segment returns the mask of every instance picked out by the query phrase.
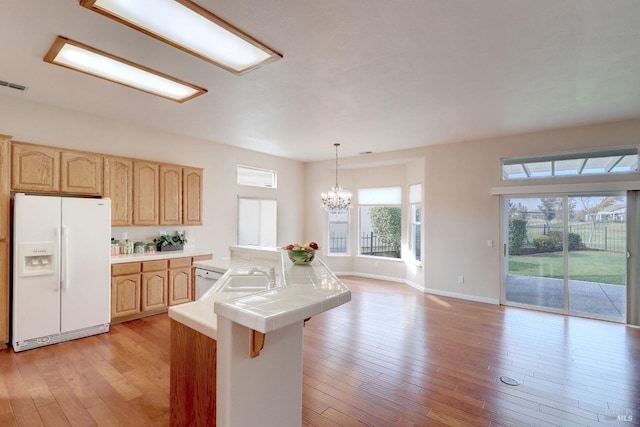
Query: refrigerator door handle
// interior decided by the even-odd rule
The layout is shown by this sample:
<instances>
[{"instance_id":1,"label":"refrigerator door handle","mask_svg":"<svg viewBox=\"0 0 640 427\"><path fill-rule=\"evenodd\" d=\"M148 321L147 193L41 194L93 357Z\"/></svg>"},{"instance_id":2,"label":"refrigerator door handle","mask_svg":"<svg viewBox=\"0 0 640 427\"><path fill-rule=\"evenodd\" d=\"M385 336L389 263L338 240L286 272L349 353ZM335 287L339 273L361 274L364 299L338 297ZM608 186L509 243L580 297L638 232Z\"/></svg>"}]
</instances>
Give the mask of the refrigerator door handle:
<instances>
[{"instance_id":1,"label":"refrigerator door handle","mask_svg":"<svg viewBox=\"0 0 640 427\"><path fill-rule=\"evenodd\" d=\"M62 245L62 260L61 264L62 268L62 289L69 289L68 268L67 264L68 262L68 252L69 232L68 227L62 225L62 238L63 236Z\"/></svg>"},{"instance_id":2,"label":"refrigerator door handle","mask_svg":"<svg viewBox=\"0 0 640 427\"><path fill-rule=\"evenodd\" d=\"M56 244L57 249L56 252L59 253L61 246L61 228L56 226L55 228ZM56 269L57 273L57 280L55 281L56 285L55 286L55 290L58 291L60 290L60 282L61 278L59 268ZM59 262L58 265L60 265Z\"/></svg>"}]
</instances>

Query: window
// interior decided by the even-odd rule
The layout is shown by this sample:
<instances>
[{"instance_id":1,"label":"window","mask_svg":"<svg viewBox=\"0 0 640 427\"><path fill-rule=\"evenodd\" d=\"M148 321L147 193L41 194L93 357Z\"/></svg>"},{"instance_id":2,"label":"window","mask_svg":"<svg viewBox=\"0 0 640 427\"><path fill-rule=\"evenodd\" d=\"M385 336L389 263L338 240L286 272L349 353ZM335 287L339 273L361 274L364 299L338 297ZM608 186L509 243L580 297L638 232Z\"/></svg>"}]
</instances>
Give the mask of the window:
<instances>
[{"instance_id":1,"label":"window","mask_svg":"<svg viewBox=\"0 0 640 427\"><path fill-rule=\"evenodd\" d=\"M502 180L554 177L622 173L634 173L638 171L638 147L631 147L591 152L573 153L535 157L504 159L502 163Z\"/></svg>"},{"instance_id":2,"label":"window","mask_svg":"<svg viewBox=\"0 0 640 427\"><path fill-rule=\"evenodd\" d=\"M421 184L417 184L409 186L409 199L411 210L411 216L410 221L411 227L410 246L414 256L414 260L420 262L421 260L421 226L422 210L421 201L422 197Z\"/></svg>"},{"instance_id":3,"label":"window","mask_svg":"<svg viewBox=\"0 0 640 427\"><path fill-rule=\"evenodd\" d=\"M395 187L383 188L360 189L358 192L360 236L359 241L359 255L400 259L402 213L401 204L401 187Z\"/></svg>"},{"instance_id":4,"label":"window","mask_svg":"<svg viewBox=\"0 0 640 427\"><path fill-rule=\"evenodd\" d=\"M238 245L248 245L274 247L277 245L277 201L272 199L263 199L238 197Z\"/></svg>"},{"instance_id":5,"label":"window","mask_svg":"<svg viewBox=\"0 0 640 427\"><path fill-rule=\"evenodd\" d=\"M329 236L329 244L328 255L344 255L348 254L348 236L349 214L349 210L339 213L328 212Z\"/></svg>"},{"instance_id":6,"label":"window","mask_svg":"<svg viewBox=\"0 0 640 427\"><path fill-rule=\"evenodd\" d=\"M277 188L277 172L269 170L237 165L237 185L253 186L267 188Z\"/></svg>"}]
</instances>

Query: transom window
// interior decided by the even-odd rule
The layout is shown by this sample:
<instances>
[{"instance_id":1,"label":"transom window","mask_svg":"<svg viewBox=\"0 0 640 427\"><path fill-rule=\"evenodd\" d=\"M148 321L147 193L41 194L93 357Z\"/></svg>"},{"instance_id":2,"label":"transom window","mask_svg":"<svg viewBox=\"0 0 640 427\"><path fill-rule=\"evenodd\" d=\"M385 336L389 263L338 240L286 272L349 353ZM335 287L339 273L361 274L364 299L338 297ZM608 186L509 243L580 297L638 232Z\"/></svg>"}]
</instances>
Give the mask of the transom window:
<instances>
[{"instance_id":1,"label":"transom window","mask_svg":"<svg viewBox=\"0 0 640 427\"><path fill-rule=\"evenodd\" d=\"M544 156L522 158L502 159L502 180L539 178L622 173L634 173L638 171L638 147L631 147L589 152L573 153Z\"/></svg>"},{"instance_id":2,"label":"transom window","mask_svg":"<svg viewBox=\"0 0 640 427\"><path fill-rule=\"evenodd\" d=\"M237 167L237 185L253 186L267 188L277 188L277 172L275 171L239 165Z\"/></svg>"}]
</instances>

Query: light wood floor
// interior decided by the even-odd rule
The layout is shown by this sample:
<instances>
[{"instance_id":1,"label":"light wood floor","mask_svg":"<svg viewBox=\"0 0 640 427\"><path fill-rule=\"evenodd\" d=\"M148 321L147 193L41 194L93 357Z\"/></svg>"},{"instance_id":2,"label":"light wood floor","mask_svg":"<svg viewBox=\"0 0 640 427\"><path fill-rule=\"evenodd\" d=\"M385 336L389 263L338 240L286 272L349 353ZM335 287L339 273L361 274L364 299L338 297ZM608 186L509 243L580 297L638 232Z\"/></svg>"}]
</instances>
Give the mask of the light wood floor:
<instances>
[{"instance_id":1,"label":"light wood floor","mask_svg":"<svg viewBox=\"0 0 640 427\"><path fill-rule=\"evenodd\" d=\"M426 295L400 284L349 277L341 278L353 291L352 302L310 320L305 329L303 426L531 426L640 425L640 331L617 324ZM0 426L93 426L168 426L169 415L169 319L165 314L112 326L110 333L15 354L10 350L0 351ZM521 382L517 387L504 384L498 379L505 375ZM632 422L615 421L619 415Z\"/></svg>"}]
</instances>

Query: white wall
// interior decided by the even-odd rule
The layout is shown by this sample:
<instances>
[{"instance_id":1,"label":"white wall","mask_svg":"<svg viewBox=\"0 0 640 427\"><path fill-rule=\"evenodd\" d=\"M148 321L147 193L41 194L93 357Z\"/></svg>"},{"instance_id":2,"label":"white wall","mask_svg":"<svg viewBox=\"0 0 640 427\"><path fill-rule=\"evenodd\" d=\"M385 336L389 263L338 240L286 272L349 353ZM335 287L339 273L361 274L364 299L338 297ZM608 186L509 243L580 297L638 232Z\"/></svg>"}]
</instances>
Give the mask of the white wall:
<instances>
[{"instance_id":1,"label":"white wall","mask_svg":"<svg viewBox=\"0 0 640 427\"><path fill-rule=\"evenodd\" d=\"M179 229L187 229L190 243L199 248L212 249L216 258L228 257L228 246L236 243L237 205L237 195L251 197L278 198L278 245L298 238L303 232L304 208L299 202L299 196L304 190L304 165L299 162L193 138L175 135L108 119L75 112L11 97L0 97L0 134L13 135L13 140L26 142L178 164L204 168L203 197L203 225L188 227L117 227L112 230L113 237L119 238L122 231L127 231L130 239L150 240L157 235L159 230L173 231ZM274 190L236 185L236 167L240 164L278 171L278 189Z\"/></svg>"},{"instance_id":2,"label":"white wall","mask_svg":"<svg viewBox=\"0 0 640 427\"><path fill-rule=\"evenodd\" d=\"M340 184L354 192L360 187L401 185L405 194L409 185L423 181L423 271L408 264L394 261L359 259L355 240L351 242L351 257L323 257L334 271L388 276L410 281L432 292L497 302L500 295L500 234L499 197L491 195L491 187L542 183L601 182L639 179L638 175L605 177L600 176L504 183L500 181L500 158L553 153L605 147L636 145L640 143L640 119L472 141L340 159ZM322 162L302 163L192 138L173 135L99 117L76 113L11 97L0 97L0 133L14 136L14 140L194 166L204 168L203 227L188 227L190 237L197 247L214 249L217 257L227 256L227 247L236 241L236 200L238 196L278 198L278 245L314 240L327 247L326 213L320 208L319 194L335 183L335 164L333 159ZM278 170L278 190L236 186L235 168L238 164ZM129 228L130 236L155 237L158 227ZM458 275L466 277L464 283L458 284ZM494 247L487 247L486 240L494 240ZM405 245L408 234L405 228L403 235Z\"/></svg>"},{"instance_id":3,"label":"white wall","mask_svg":"<svg viewBox=\"0 0 640 427\"><path fill-rule=\"evenodd\" d=\"M587 149L638 145L640 141L640 119L618 122L449 144L416 149L340 159L340 183L356 193L358 186L376 186L382 181L392 185L404 179L405 188L419 180L417 175L422 174L423 194L423 267L421 272L407 264L406 270L374 269L368 260L327 258L327 262L335 271L350 271L366 274L395 274L400 278L422 285L430 292L498 303L500 296L500 263L501 257L499 197L491 194L491 187L570 183L580 182L597 183L617 181L639 181L638 174L623 176L598 176L506 182L500 180L500 158L541 154L549 154ZM306 165L308 203L317 202L319 192L331 185L333 168L331 162L315 162ZM326 231L326 216L318 209L313 209L304 228L308 237L321 230ZM407 170L405 178L390 172L390 163ZM488 248L486 240L493 240L494 246ZM460 275L464 276L464 283L457 283ZM404 240L409 233L403 233Z\"/></svg>"}]
</instances>

